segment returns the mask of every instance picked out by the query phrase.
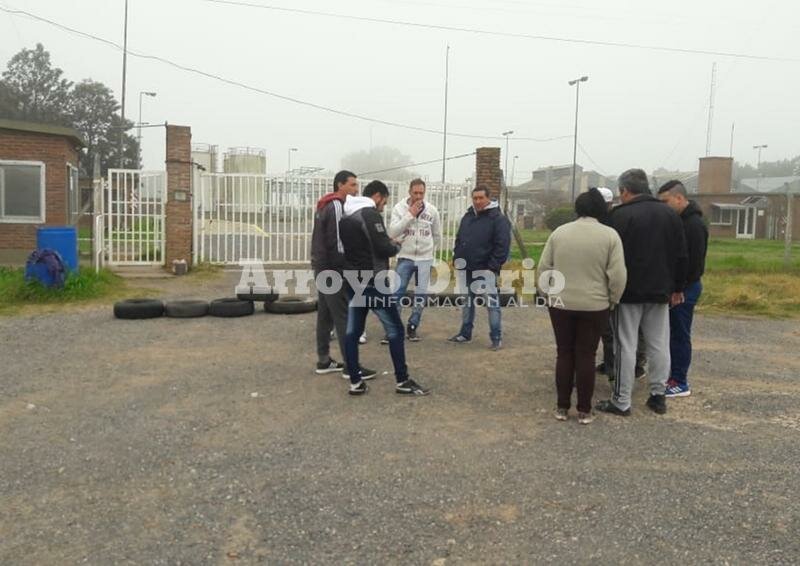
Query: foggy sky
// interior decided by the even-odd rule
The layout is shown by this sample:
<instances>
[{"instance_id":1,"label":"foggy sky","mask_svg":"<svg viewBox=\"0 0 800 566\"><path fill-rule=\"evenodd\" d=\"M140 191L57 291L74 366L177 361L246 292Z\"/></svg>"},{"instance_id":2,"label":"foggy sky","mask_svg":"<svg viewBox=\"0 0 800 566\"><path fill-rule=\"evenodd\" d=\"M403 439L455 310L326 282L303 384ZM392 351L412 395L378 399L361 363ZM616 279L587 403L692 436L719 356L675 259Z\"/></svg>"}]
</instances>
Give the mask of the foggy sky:
<instances>
[{"instance_id":1,"label":"foggy sky","mask_svg":"<svg viewBox=\"0 0 800 566\"><path fill-rule=\"evenodd\" d=\"M728 155L732 122L736 124L733 156L741 162L756 163L755 144L769 144L761 159L770 161L800 154L798 95L800 88L800 63L759 61L478 35L219 5L199 0L130 0L129 48L292 97L380 119L439 130L442 126L445 46L450 45L449 131L495 136L508 129L526 137L572 136L576 93L566 82L584 74L591 78L582 85L579 140L594 162L578 151L578 163L611 175L630 167L694 170L705 150L711 64L719 63L711 155ZM551 0L338 0L249 0L256 3L416 22L555 36L800 58L798 4L790 0L739 3L704 1L567 0L567 4ZM158 91L157 98L144 100L143 120L192 126L193 142L267 148L269 173L285 171L288 147L298 147L292 165L338 169L342 155L374 145L394 145L419 162L441 157L442 136L399 129L315 110L181 71L157 62L128 57L127 118L138 120L138 91ZM121 91L121 53L113 48L24 18L0 14L0 59L3 65L18 50L42 42L70 80L93 78ZM122 43L123 0L0 0L3 5L22 9L117 42ZM515 141L512 136L510 155L517 155L516 182L526 181L535 167L572 163L572 138L544 143ZM146 169L163 169L163 129L144 130L143 150ZM506 147L501 140L448 139L448 156L469 152L480 146ZM462 181L473 173L473 157L448 163L448 180ZM441 164L413 168L438 181Z\"/></svg>"}]
</instances>

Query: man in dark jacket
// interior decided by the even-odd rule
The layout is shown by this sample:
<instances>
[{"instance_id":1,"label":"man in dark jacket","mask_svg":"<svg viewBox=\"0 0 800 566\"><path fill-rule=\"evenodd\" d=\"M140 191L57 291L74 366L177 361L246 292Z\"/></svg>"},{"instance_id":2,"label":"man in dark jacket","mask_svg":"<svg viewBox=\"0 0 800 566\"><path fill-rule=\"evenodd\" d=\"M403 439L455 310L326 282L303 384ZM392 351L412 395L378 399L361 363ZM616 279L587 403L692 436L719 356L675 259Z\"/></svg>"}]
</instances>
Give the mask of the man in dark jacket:
<instances>
[{"instance_id":1,"label":"man in dark jacket","mask_svg":"<svg viewBox=\"0 0 800 566\"><path fill-rule=\"evenodd\" d=\"M658 197L671 208L680 215L683 225L688 254L688 266L682 302L670 309L670 341L671 369L666 391L666 397L683 397L691 395L691 391L687 378L692 356L691 331L694 309L702 292L701 278L704 272L708 238L708 230L702 218L702 212L695 202L688 200L688 195L684 186L680 181L672 180L663 185L658 192Z\"/></svg>"},{"instance_id":2,"label":"man in dark jacket","mask_svg":"<svg viewBox=\"0 0 800 566\"><path fill-rule=\"evenodd\" d=\"M454 251L454 262L457 269L465 269L467 292L467 299L462 311L462 323L459 333L448 340L455 343L466 343L471 342L475 316L475 300L478 295L485 301L488 311L490 330L491 349L495 351L502 349L501 312L497 284L497 280L502 266L508 259L510 246L511 224L500 209L498 202L490 199L487 187L479 186L472 191L473 206L469 208L461 221L456 237Z\"/></svg>"},{"instance_id":3,"label":"man in dark jacket","mask_svg":"<svg viewBox=\"0 0 800 566\"><path fill-rule=\"evenodd\" d=\"M359 338L363 332L367 315L370 310L374 311L384 327L394 368L396 380L395 393L409 395L426 395L429 391L409 377L405 356L405 334L394 291L388 283L389 258L395 256L401 248L400 244L389 238L381 214L389 196L388 188L381 181L373 181L364 187L363 196L347 198L344 208L344 217L340 224L340 232L345 254L345 274L352 287L349 305L345 338L346 360L350 381L350 395L362 395L369 390L364 380L363 368L359 367Z\"/></svg>"},{"instance_id":4,"label":"man in dark jacket","mask_svg":"<svg viewBox=\"0 0 800 566\"><path fill-rule=\"evenodd\" d=\"M611 399L599 402L596 408L601 411L622 416L630 415L638 332L641 327L646 347L650 396L646 405L657 414L666 414L665 391L670 369L669 338L669 306L681 303L686 279L687 257L685 238L681 219L675 212L650 194L647 174L640 169L631 169L623 173L618 180L621 204L612 211L611 224L618 232L622 240L628 277L625 291L618 306L612 313L616 353L614 392Z\"/></svg>"},{"instance_id":5,"label":"man in dark jacket","mask_svg":"<svg viewBox=\"0 0 800 566\"><path fill-rule=\"evenodd\" d=\"M358 193L357 176L349 171L344 170L337 173L334 179L334 191L323 196L317 203L312 234L311 251L311 262L315 278L322 272L329 271L341 275L345 259L344 250L340 236L339 225L343 215L343 207L346 197ZM343 371L345 365L330 357L331 330L335 327L342 358L345 357L345 337L347 321L347 296L344 286L334 293L318 293L318 302L316 332L318 362L316 368L316 373L323 374ZM366 380L374 377L376 372L365 369Z\"/></svg>"}]
</instances>

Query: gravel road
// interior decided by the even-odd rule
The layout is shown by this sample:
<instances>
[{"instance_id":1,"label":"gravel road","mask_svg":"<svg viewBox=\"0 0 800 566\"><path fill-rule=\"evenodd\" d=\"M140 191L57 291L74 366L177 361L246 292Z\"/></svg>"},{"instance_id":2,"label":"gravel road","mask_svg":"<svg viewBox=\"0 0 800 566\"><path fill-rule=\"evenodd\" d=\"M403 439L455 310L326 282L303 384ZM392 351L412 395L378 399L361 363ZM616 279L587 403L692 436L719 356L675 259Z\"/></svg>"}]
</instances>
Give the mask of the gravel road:
<instances>
[{"instance_id":1,"label":"gravel road","mask_svg":"<svg viewBox=\"0 0 800 566\"><path fill-rule=\"evenodd\" d=\"M476 340L468 346L444 342L458 328L458 310L430 308L423 317L422 342L407 345L412 373L434 390L430 397L409 399L393 394L391 375L380 375L365 398L349 398L344 379L312 373L314 315L283 316L261 313L241 319L118 321L107 304L43 315L0 319L0 564L277 564L646 563L791 564L800 557L800 377L800 326L795 322L699 316L692 397L670 402L668 415L659 418L644 408L645 388L637 384L633 418L600 416L590 427L552 419L554 347L547 314L537 308L504 310L505 350L489 352L485 311L479 313ZM223 296L230 283L214 280L155 283L163 296ZM387 372L391 368L375 317L369 317L370 343L363 347L364 364ZM597 397L608 396L608 384L599 381Z\"/></svg>"}]
</instances>

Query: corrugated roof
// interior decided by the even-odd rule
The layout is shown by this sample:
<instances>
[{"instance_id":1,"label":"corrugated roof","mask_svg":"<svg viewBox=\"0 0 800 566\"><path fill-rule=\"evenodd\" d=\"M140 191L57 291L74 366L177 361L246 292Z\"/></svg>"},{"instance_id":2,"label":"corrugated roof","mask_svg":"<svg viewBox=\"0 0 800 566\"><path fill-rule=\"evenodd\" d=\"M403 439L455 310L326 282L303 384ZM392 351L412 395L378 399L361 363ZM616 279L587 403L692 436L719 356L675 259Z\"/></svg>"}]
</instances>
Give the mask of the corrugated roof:
<instances>
[{"instance_id":1,"label":"corrugated roof","mask_svg":"<svg viewBox=\"0 0 800 566\"><path fill-rule=\"evenodd\" d=\"M57 125L41 123L13 120L0 119L0 129L4 129L37 133L64 137L69 138L81 147L86 147L86 144L77 131L68 127Z\"/></svg>"},{"instance_id":2,"label":"corrugated roof","mask_svg":"<svg viewBox=\"0 0 800 566\"><path fill-rule=\"evenodd\" d=\"M774 177L752 178L742 179L740 183L741 189L747 189L737 192L746 192L750 190L754 192L766 193L775 192L785 192L784 184L788 183L791 184L800 181L800 176L787 176L785 177Z\"/></svg>"}]
</instances>

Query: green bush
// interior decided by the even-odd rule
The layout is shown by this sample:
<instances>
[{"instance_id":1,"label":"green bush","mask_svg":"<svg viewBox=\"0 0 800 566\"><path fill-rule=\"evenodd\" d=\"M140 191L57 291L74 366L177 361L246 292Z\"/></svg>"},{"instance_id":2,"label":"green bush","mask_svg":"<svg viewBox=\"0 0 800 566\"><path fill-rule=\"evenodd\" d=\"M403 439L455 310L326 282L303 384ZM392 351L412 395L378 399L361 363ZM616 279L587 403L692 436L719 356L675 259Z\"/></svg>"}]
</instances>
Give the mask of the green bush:
<instances>
[{"instance_id":1,"label":"green bush","mask_svg":"<svg viewBox=\"0 0 800 566\"><path fill-rule=\"evenodd\" d=\"M566 223L573 221L576 217L573 208L563 207L561 208L557 208L548 213L545 219L545 224L551 231Z\"/></svg>"}]
</instances>

